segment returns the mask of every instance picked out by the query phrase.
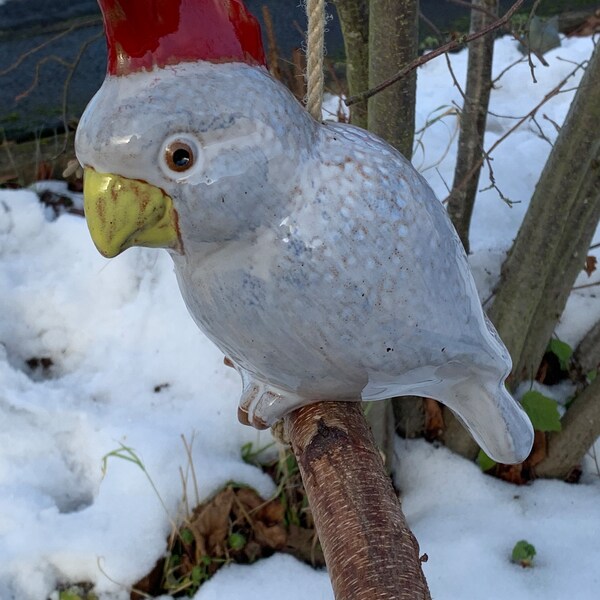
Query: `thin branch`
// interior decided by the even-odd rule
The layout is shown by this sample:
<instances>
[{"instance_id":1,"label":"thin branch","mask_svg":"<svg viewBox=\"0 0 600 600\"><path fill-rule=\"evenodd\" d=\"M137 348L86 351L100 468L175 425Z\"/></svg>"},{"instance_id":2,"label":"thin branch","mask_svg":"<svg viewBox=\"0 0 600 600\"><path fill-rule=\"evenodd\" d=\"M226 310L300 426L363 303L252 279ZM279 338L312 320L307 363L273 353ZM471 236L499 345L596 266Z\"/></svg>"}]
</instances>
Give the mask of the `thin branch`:
<instances>
[{"instance_id":1,"label":"thin branch","mask_svg":"<svg viewBox=\"0 0 600 600\"><path fill-rule=\"evenodd\" d=\"M537 120L535 116L534 115L531 119L537 128L539 132L539 137L545 141L553 148L553 144L551 140L547 137L543 130L543 129Z\"/></svg>"},{"instance_id":2,"label":"thin branch","mask_svg":"<svg viewBox=\"0 0 600 600\"><path fill-rule=\"evenodd\" d=\"M572 287L572 291L584 289L594 287L600 285L600 281L597 281L597 282L586 284L581 285Z\"/></svg>"},{"instance_id":3,"label":"thin branch","mask_svg":"<svg viewBox=\"0 0 600 600\"><path fill-rule=\"evenodd\" d=\"M508 66L504 68L496 78L492 80L491 84L493 88L494 88L496 84L501 78L507 72L515 66L520 63L525 62L526 58L522 57L517 60L509 64Z\"/></svg>"},{"instance_id":4,"label":"thin branch","mask_svg":"<svg viewBox=\"0 0 600 600\"><path fill-rule=\"evenodd\" d=\"M5 75L18 68L23 63L25 59L72 32L74 30L88 26L97 24L101 22L101 18L95 18L75 24L35 47L20 55L17 60L6 68L0 71L0 77Z\"/></svg>"},{"instance_id":5,"label":"thin branch","mask_svg":"<svg viewBox=\"0 0 600 600\"><path fill-rule=\"evenodd\" d=\"M463 99L464 102L467 102L467 99L465 93L462 88L456 77L452 67L451 61L447 52L444 56L445 56L447 67L453 81L454 86L457 87L458 90Z\"/></svg>"},{"instance_id":6,"label":"thin branch","mask_svg":"<svg viewBox=\"0 0 600 600\"><path fill-rule=\"evenodd\" d=\"M421 11L419 11L419 18L437 35L441 37L443 35L440 29Z\"/></svg>"},{"instance_id":7,"label":"thin branch","mask_svg":"<svg viewBox=\"0 0 600 600\"><path fill-rule=\"evenodd\" d=\"M540 108L547 102L554 97L559 94L561 89L566 83L587 61L583 61L574 69L560 82L549 92L544 96L542 100L525 115L512 127L492 144L482 157L477 161L473 167L461 182L457 185L455 189L460 189L467 183L476 171L483 163L485 156L489 155L503 142L526 121L535 115Z\"/></svg>"},{"instance_id":8,"label":"thin branch","mask_svg":"<svg viewBox=\"0 0 600 600\"><path fill-rule=\"evenodd\" d=\"M460 36L441 46L427 54L419 57L410 63L391 78L372 88L349 98L345 101L347 106L366 100L385 89L402 78L415 69L445 53L454 50L499 28L505 25L521 6L525 0L518 0L513 5L501 18L480 30L472 34Z\"/></svg>"},{"instance_id":9,"label":"thin branch","mask_svg":"<svg viewBox=\"0 0 600 600\"><path fill-rule=\"evenodd\" d=\"M491 189L495 190L499 196L501 200L505 202L511 209L514 204L518 204L522 201L514 201L504 195L503 193L497 185L493 169L491 164L493 159L488 155L490 154L483 149L483 157L488 167L488 176L490 183L490 185L486 187L479 190L480 192L487 191Z\"/></svg>"},{"instance_id":10,"label":"thin branch","mask_svg":"<svg viewBox=\"0 0 600 600\"><path fill-rule=\"evenodd\" d=\"M556 129L556 133L560 133L560 126L555 120L550 118L545 112L543 115L542 113L542 118L546 121L547 121L553 125L554 125L554 129Z\"/></svg>"},{"instance_id":11,"label":"thin branch","mask_svg":"<svg viewBox=\"0 0 600 600\"><path fill-rule=\"evenodd\" d=\"M512 27L506 27L506 28L512 36L526 48L528 52L528 59L530 66L534 83L538 83L537 82L533 73L534 66L531 60L531 53L540 61L542 65L548 67L549 65L541 53L530 47L529 41L524 38ZM496 14L480 6L474 4L465 0L445 0L448 2L480 12L494 19L497 18Z\"/></svg>"},{"instance_id":12,"label":"thin branch","mask_svg":"<svg viewBox=\"0 0 600 600\"><path fill-rule=\"evenodd\" d=\"M69 64L69 71L63 87L62 112L62 117L65 133L63 147L57 156L61 154L66 150L69 138L69 129L67 120L68 98L71 82L84 54L88 47L96 41L104 36L104 32L100 31L97 35L93 36L87 40L80 46L79 51L72 63Z\"/></svg>"},{"instance_id":13,"label":"thin branch","mask_svg":"<svg viewBox=\"0 0 600 600\"><path fill-rule=\"evenodd\" d=\"M37 62L35 68L34 77L29 87L24 91L20 93L15 97L15 101L18 102L29 95L37 86L39 82L40 71L42 66L48 62L56 62L69 69L70 63L59 57L54 55L50 55L43 58Z\"/></svg>"}]
</instances>

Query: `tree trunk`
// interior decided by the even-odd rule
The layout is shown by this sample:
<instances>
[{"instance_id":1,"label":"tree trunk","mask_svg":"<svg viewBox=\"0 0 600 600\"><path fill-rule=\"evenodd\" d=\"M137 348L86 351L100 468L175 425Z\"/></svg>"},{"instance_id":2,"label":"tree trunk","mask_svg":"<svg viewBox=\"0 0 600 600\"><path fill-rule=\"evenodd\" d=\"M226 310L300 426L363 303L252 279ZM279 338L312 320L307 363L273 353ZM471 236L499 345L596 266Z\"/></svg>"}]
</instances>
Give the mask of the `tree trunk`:
<instances>
[{"instance_id":1,"label":"tree trunk","mask_svg":"<svg viewBox=\"0 0 600 600\"><path fill-rule=\"evenodd\" d=\"M598 321L579 343L574 353L574 358L578 368L583 376L592 370L597 370L600 365L600 321Z\"/></svg>"},{"instance_id":2,"label":"tree trunk","mask_svg":"<svg viewBox=\"0 0 600 600\"><path fill-rule=\"evenodd\" d=\"M369 402L364 405L368 408L365 411L366 418L377 446L381 452L382 456L387 472L391 474L395 473L397 466L396 456L394 451L395 439L395 428L394 413L391 400L387 399L388 400Z\"/></svg>"},{"instance_id":3,"label":"tree trunk","mask_svg":"<svg viewBox=\"0 0 600 600\"><path fill-rule=\"evenodd\" d=\"M490 312L490 316L511 354L514 363L512 377L513 388L519 381L535 375L550 337L563 310L576 277L583 267L588 248L600 216L600 140L598 136L598 124L600 120L600 48L596 46L564 123L537 185L522 226L502 269L500 285Z\"/></svg>"},{"instance_id":4,"label":"tree trunk","mask_svg":"<svg viewBox=\"0 0 600 600\"><path fill-rule=\"evenodd\" d=\"M481 168L476 166L481 160L491 88L491 83L494 37L493 32L469 43L467 77L463 108L460 117L460 129L457 158L453 185L448 202L448 212L465 248L469 253L469 230ZM471 33L478 31L489 25L497 19L498 11L498 0L473 0L473 6L482 10L471 9L471 18L470 29Z\"/></svg>"},{"instance_id":5,"label":"tree trunk","mask_svg":"<svg viewBox=\"0 0 600 600\"><path fill-rule=\"evenodd\" d=\"M555 144L538 183L522 226L503 267L499 288L489 315L510 352L514 364L510 384L513 390L522 379L534 377L556 324L564 308L575 279L583 267L588 248L600 217L600 140L597 135L597 124L600 120L600 51L597 46L594 52ZM574 415L568 415L576 406L575 402L564 417L563 431L549 435L550 455L537 468L538 475L548 477L568 472L582 457L593 441L580 429L593 421L591 414L600 411L600 402L591 400L589 394L583 394ZM448 427L445 438L446 444L465 457L473 458L477 449L468 433L455 426L454 417L446 410L444 414Z\"/></svg>"},{"instance_id":6,"label":"tree trunk","mask_svg":"<svg viewBox=\"0 0 600 600\"><path fill-rule=\"evenodd\" d=\"M395 74L398 70L416 58L418 51L418 0L370 0L369 9L369 52L368 87L372 87ZM412 155L415 121L416 71L368 100L368 129L381 137L410 159ZM385 423L376 424L371 416L369 420L375 431L388 429ZM389 467L393 471L392 456L383 448ZM396 405L403 403L403 399L395 399L393 412L403 410ZM391 409L385 408L385 416L393 416ZM381 448L381 440L376 438L378 443Z\"/></svg>"},{"instance_id":7,"label":"tree trunk","mask_svg":"<svg viewBox=\"0 0 600 600\"><path fill-rule=\"evenodd\" d=\"M418 19L419 5L418 0L370 0L369 17L369 88L393 76L399 70L416 58L418 51ZM368 100L368 129L383 138L410 160L412 154L415 120L416 71L412 73Z\"/></svg>"},{"instance_id":8,"label":"tree trunk","mask_svg":"<svg viewBox=\"0 0 600 600\"><path fill-rule=\"evenodd\" d=\"M321 402L298 409L285 418L285 427L298 463L329 572L336 600L430 600L430 594L421 567L418 544L407 525L397 496L387 475L367 424L359 402Z\"/></svg>"},{"instance_id":9,"label":"tree trunk","mask_svg":"<svg viewBox=\"0 0 600 600\"><path fill-rule=\"evenodd\" d=\"M369 79L368 73L369 65L369 11L368 0L334 0L340 21L344 40L346 59L346 74L350 96L368 89ZM367 102L362 102L351 107L351 123L365 129L368 127Z\"/></svg>"},{"instance_id":10,"label":"tree trunk","mask_svg":"<svg viewBox=\"0 0 600 600\"><path fill-rule=\"evenodd\" d=\"M580 464L585 454L600 435L600 378L596 378L593 383L583 390L572 403L562 420L562 431L550 433L547 439L547 456L541 464L536 467L536 476L541 477L566 479L572 469Z\"/></svg>"}]
</instances>

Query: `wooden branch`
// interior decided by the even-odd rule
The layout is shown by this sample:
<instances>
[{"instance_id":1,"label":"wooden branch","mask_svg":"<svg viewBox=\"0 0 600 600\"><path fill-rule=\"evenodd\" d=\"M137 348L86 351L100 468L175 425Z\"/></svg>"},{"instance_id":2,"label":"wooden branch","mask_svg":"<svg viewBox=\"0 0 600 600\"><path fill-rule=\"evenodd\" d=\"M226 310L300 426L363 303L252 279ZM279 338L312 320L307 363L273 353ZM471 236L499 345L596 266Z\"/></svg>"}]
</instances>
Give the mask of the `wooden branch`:
<instances>
[{"instance_id":1,"label":"wooden branch","mask_svg":"<svg viewBox=\"0 0 600 600\"><path fill-rule=\"evenodd\" d=\"M574 359L584 375L592 370L597 369L600 364L600 320L595 324L579 343L574 353Z\"/></svg>"},{"instance_id":2,"label":"wooden branch","mask_svg":"<svg viewBox=\"0 0 600 600\"><path fill-rule=\"evenodd\" d=\"M370 86L394 75L398 65L409 64L418 57L418 0L371 0L369 7L369 63L368 82ZM415 126L416 72L412 72L394 85L368 101L368 130L382 138L398 150L410 161L412 155Z\"/></svg>"},{"instance_id":3,"label":"wooden branch","mask_svg":"<svg viewBox=\"0 0 600 600\"><path fill-rule=\"evenodd\" d=\"M445 53L452 51L499 28L504 26L521 6L525 0L518 0L513 5L503 16L493 23L479 31L474 33L456 38L425 55L423 55L411 62L392 77L374 87L359 94L349 97L345 102L347 106L363 101L371 97L385 89L408 74L415 69Z\"/></svg>"},{"instance_id":4,"label":"wooden branch","mask_svg":"<svg viewBox=\"0 0 600 600\"><path fill-rule=\"evenodd\" d=\"M350 95L357 93L368 88L369 66L369 0L332 0L338 14L343 35L346 59L346 76L348 84L348 91ZM353 109L350 116L351 123L365 129L368 127L368 107L366 102L356 105Z\"/></svg>"},{"instance_id":5,"label":"wooden branch","mask_svg":"<svg viewBox=\"0 0 600 600\"><path fill-rule=\"evenodd\" d=\"M489 315L513 358L512 387L536 373L548 342L567 301L574 282L583 267L585 257L600 217L600 143L596 134L597 124L600 117L600 47L595 47L563 125L541 174L517 237L502 267L500 283Z\"/></svg>"},{"instance_id":6,"label":"wooden branch","mask_svg":"<svg viewBox=\"0 0 600 600\"><path fill-rule=\"evenodd\" d=\"M285 427L298 463L331 578L336 600L430 600L430 594L421 567L418 544L406 523L399 501L376 448L359 402L321 402L301 408L286 417Z\"/></svg>"},{"instance_id":7,"label":"wooden branch","mask_svg":"<svg viewBox=\"0 0 600 600\"><path fill-rule=\"evenodd\" d=\"M460 91L464 98L463 109L460 116L460 128L456 164L452 190L448 199L448 212L468 255L470 250L469 237L470 226L480 175L480 168L474 167L483 154L483 147L491 89L491 81L494 41L490 36L473 42L468 53L467 79L465 92ZM476 7L484 9L485 12L471 11L471 31L479 30L495 20L497 16L498 0L474 0ZM463 183L465 177L472 172L472 175ZM449 59L449 67L452 73Z\"/></svg>"},{"instance_id":8,"label":"wooden branch","mask_svg":"<svg viewBox=\"0 0 600 600\"><path fill-rule=\"evenodd\" d=\"M547 456L541 464L536 467L536 473L538 477L566 479L573 468L580 464L585 454L600 435L600 378L596 378L593 382L579 394L568 409L562 420L562 431L548 434L547 445Z\"/></svg>"}]
</instances>

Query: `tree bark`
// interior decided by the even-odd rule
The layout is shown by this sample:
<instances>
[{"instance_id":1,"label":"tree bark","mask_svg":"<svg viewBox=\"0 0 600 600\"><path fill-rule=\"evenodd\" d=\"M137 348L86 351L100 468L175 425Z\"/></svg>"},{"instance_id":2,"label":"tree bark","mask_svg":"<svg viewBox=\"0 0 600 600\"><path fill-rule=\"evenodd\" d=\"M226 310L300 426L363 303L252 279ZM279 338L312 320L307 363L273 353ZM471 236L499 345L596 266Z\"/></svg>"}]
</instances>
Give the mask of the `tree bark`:
<instances>
[{"instance_id":1,"label":"tree bark","mask_svg":"<svg viewBox=\"0 0 600 600\"><path fill-rule=\"evenodd\" d=\"M387 399L382 401L375 401L367 403L368 408L365 412L367 421L371 429L371 432L378 448L381 452L386 470L389 474L395 473L397 466L396 456L394 450L396 432L395 427L394 412L391 400Z\"/></svg>"},{"instance_id":2,"label":"tree bark","mask_svg":"<svg viewBox=\"0 0 600 600\"><path fill-rule=\"evenodd\" d=\"M397 496L385 471L359 402L321 402L301 408L286 417L285 427L298 463L329 572L336 600L430 600L430 594L421 567L418 544L407 525Z\"/></svg>"},{"instance_id":3,"label":"tree bark","mask_svg":"<svg viewBox=\"0 0 600 600\"><path fill-rule=\"evenodd\" d=\"M566 118L537 185L522 226L502 269L500 285L490 312L490 317L508 348L513 359L512 385L535 375L550 337L563 310L576 277L584 265L585 257L600 216L600 141L597 128L600 121L600 48L596 46Z\"/></svg>"},{"instance_id":4,"label":"tree bark","mask_svg":"<svg viewBox=\"0 0 600 600\"><path fill-rule=\"evenodd\" d=\"M600 365L600 321L598 321L582 339L574 352L574 358L582 374L585 375L590 371L598 369Z\"/></svg>"},{"instance_id":5,"label":"tree bark","mask_svg":"<svg viewBox=\"0 0 600 600\"><path fill-rule=\"evenodd\" d=\"M469 233L471 218L479 181L481 166L475 167L481 160L491 88L491 83L494 37L493 33L472 41L469 45L467 75L463 107L460 117L460 130L456 165L453 184L448 203L448 212L465 248L469 252ZM473 0L474 9L471 10L470 33L476 32L493 23L498 18L498 0Z\"/></svg>"},{"instance_id":6,"label":"tree bark","mask_svg":"<svg viewBox=\"0 0 600 600\"><path fill-rule=\"evenodd\" d=\"M536 476L541 477L566 479L573 468L580 464L585 454L600 435L600 378L596 378L593 383L583 390L572 403L561 421L563 430L548 435L547 442L547 456L541 464L536 467Z\"/></svg>"},{"instance_id":7,"label":"tree bark","mask_svg":"<svg viewBox=\"0 0 600 600\"><path fill-rule=\"evenodd\" d=\"M369 87L379 84L416 58L418 51L418 20L419 4L418 0L370 0L369 15ZM411 159L415 124L416 72L413 72L368 101L368 129L394 146L407 158Z\"/></svg>"},{"instance_id":8,"label":"tree bark","mask_svg":"<svg viewBox=\"0 0 600 600\"><path fill-rule=\"evenodd\" d=\"M489 315L513 357L513 370L509 384L514 389L522 379L534 377L556 324L564 308L575 279L583 267L588 248L600 217L600 141L597 135L597 124L600 119L600 50L596 48L536 188L522 226L503 267L498 291ZM550 434L551 454L536 469L541 476L566 472L580 460L593 441L576 425L570 425L571 420L582 427L591 422L591 413L600 412L600 401L580 400L573 416L568 416L576 405L571 406L565 417L563 431ZM477 450L467 432L455 426L454 417L445 409L444 416L448 427L445 437L446 445L466 457L473 458ZM563 452L563 448L571 448L571 453ZM584 449L577 439L583 440Z\"/></svg>"},{"instance_id":9,"label":"tree bark","mask_svg":"<svg viewBox=\"0 0 600 600\"><path fill-rule=\"evenodd\" d=\"M346 74L350 96L368 89L369 79L368 73L369 67L369 11L368 0L333 0L339 17L344 40L346 59ZM367 101L354 105L351 110L351 123L365 129L368 128Z\"/></svg>"}]
</instances>

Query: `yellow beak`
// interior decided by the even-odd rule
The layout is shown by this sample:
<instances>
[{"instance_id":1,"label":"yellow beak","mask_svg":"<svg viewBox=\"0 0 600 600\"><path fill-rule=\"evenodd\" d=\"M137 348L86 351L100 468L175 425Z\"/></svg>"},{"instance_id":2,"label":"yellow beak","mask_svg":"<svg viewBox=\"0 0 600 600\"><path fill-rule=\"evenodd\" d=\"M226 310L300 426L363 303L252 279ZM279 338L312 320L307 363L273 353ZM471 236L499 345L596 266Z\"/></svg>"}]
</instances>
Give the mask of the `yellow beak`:
<instances>
[{"instance_id":1,"label":"yellow beak","mask_svg":"<svg viewBox=\"0 0 600 600\"><path fill-rule=\"evenodd\" d=\"M129 247L136 246L169 248L182 252L182 246L178 226L178 218L171 198L160 189L145 182L121 177L116 175L96 172L93 168L86 167L84 171L84 207L86 219L93 241L100 253L109 258L115 257Z\"/></svg>"}]
</instances>

